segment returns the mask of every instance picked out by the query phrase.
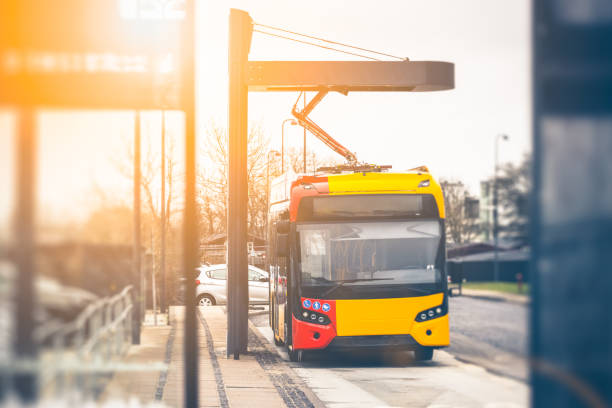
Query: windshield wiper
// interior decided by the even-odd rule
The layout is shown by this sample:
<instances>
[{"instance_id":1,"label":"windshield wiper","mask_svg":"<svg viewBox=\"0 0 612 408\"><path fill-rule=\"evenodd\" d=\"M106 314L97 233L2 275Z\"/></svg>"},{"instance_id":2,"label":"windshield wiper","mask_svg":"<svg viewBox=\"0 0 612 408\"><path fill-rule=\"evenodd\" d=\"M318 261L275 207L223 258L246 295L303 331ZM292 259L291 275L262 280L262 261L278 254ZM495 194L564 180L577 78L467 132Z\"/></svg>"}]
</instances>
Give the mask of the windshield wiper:
<instances>
[{"instance_id":1,"label":"windshield wiper","mask_svg":"<svg viewBox=\"0 0 612 408\"><path fill-rule=\"evenodd\" d=\"M358 279L352 279L340 280L332 281L337 283L337 284L324 292L319 296L323 298L342 286L347 283L350 283L366 281L392 280L396 280L392 278L360 278Z\"/></svg>"},{"instance_id":2,"label":"windshield wiper","mask_svg":"<svg viewBox=\"0 0 612 408\"><path fill-rule=\"evenodd\" d=\"M407 290L411 291L424 294L430 294L432 293L431 290L419 289L420 288L411 287Z\"/></svg>"}]
</instances>

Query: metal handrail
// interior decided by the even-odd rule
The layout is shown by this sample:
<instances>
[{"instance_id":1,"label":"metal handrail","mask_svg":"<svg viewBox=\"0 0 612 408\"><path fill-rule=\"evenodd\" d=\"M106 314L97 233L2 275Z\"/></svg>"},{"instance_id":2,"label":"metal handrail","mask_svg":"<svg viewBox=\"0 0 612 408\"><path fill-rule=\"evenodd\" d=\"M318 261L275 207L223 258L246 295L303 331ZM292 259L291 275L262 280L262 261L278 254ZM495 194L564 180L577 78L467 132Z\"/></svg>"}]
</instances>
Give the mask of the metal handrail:
<instances>
[{"instance_id":1,"label":"metal handrail","mask_svg":"<svg viewBox=\"0 0 612 408\"><path fill-rule=\"evenodd\" d=\"M54 364L48 364L44 367L43 382L47 385L55 379L55 392L59 395L62 391L69 376L82 391L86 391L85 383L87 379L81 370L74 370L74 359L82 363L88 362L99 365L100 362L107 362L115 357L121 356L127 349L131 335L133 303L132 294L133 287L130 285L114 296L100 299L87 306L73 321L66 323L60 323L54 321L39 327L35 330L34 337L38 344L51 344L52 357Z\"/></svg>"}]
</instances>

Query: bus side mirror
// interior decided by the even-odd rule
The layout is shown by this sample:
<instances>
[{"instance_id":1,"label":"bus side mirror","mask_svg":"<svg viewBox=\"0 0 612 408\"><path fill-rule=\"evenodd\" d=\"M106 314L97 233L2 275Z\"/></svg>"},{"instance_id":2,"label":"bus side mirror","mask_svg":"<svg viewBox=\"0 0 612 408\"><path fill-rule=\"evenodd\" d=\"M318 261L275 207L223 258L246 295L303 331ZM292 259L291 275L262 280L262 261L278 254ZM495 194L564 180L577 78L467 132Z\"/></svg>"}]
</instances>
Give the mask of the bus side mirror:
<instances>
[{"instance_id":1,"label":"bus side mirror","mask_svg":"<svg viewBox=\"0 0 612 408\"><path fill-rule=\"evenodd\" d=\"M276 256L279 257L286 257L289 255L288 234L278 234L276 240L277 238L276 247Z\"/></svg>"}]
</instances>

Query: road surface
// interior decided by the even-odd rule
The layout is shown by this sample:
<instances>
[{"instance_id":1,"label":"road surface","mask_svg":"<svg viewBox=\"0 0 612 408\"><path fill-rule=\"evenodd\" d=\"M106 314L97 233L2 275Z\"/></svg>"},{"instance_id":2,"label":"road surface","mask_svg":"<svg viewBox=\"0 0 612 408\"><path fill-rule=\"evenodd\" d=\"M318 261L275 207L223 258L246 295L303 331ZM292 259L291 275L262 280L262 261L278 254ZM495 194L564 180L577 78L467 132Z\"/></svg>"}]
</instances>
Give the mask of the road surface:
<instances>
[{"instance_id":1,"label":"road surface","mask_svg":"<svg viewBox=\"0 0 612 408\"><path fill-rule=\"evenodd\" d=\"M528 306L508 302L488 300L466 297L452 297L449 306L451 333L451 347L446 350L459 359L480 365L493 372L524 381L528 379L526 359L528 336L527 328Z\"/></svg>"}]
</instances>

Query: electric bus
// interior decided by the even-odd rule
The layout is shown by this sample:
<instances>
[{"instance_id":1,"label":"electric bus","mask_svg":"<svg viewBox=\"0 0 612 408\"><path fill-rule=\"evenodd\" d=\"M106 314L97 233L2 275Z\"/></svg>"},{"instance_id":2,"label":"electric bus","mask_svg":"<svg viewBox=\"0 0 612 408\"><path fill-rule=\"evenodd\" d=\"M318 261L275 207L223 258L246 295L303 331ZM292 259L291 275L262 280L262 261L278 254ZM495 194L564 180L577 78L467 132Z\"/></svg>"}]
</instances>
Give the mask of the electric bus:
<instances>
[{"instance_id":1,"label":"electric bus","mask_svg":"<svg viewBox=\"0 0 612 408\"><path fill-rule=\"evenodd\" d=\"M431 360L434 349L449 346L449 329L447 283L445 264L444 200L440 186L424 166L402 173L386 173L379 168L310 175L285 174L274 180L271 186L268 219L270 289L270 323L276 345L286 345L291 361L301 361L304 351L327 349L334 350L362 348L413 350L416 360Z\"/></svg>"}]
</instances>

